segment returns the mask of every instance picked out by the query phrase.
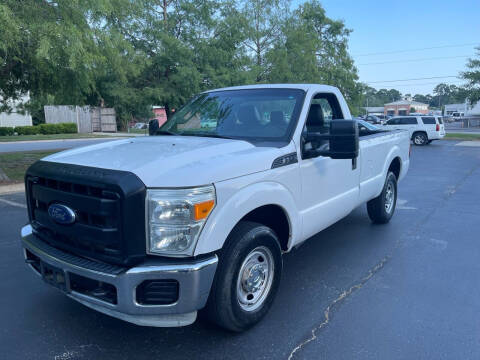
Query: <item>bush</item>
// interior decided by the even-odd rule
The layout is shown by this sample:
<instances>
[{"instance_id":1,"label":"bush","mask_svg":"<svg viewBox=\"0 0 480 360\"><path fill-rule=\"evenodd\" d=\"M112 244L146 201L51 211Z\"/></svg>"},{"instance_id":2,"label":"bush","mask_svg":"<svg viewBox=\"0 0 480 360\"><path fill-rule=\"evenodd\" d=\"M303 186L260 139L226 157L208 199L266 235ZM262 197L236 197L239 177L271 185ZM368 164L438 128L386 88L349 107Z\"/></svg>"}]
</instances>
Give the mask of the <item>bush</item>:
<instances>
[{"instance_id":1,"label":"bush","mask_svg":"<svg viewBox=\"0 0 480 360\"><path fill-rule=\"evenodd\" d=\"M56 134L60 133L60 129L59 124L41 124L37 126L35 127L37 127L40 134Z\"/></svg>"},{"instance_id":2,"label":"bush","mask_svg":"<svg viewBox=\"0 0 480 360\"><path fill-rule=\"evenodd\" d=\"M59 123L61 133L76 133L78 132L77 125L78 124L72 123L61 123L60 125Z\"/></svg>"},{"instance_id":3,"label":"bush","mask_svg":"<svg viewBox=\"0 0 480 360\"><path fill-rule=\"evenodd\" d=\"M0 128L0 137L2 134L2 129L11 129L11 134L6 135L13 135L13 132L15 132L19 135L26 135L49 134L58 134L77 133L77 124L73 123L60 123L58 124L42 124L35 126L19 126L14 128Z\"/></svg>"},{"instance_id":4,"label":"bush","mask_svg":"<svg viewBox=\"0 0 480 360\"><path fill-rule=\"evenodd\" d=\"M13 127L0 127L0 136L10 136L14 134L14 130Z\"/></svg>"},{"instance_id":5,"label":"bush","mask_svg":"<svg viewBox=\"0 0 480 360\"><path fill-rule=\"evenodd\" d=\"M32 126L18 126L13 130L19 135L35 135L39 133L38 131L38 127Z\"/></svg>"}]
</instances>

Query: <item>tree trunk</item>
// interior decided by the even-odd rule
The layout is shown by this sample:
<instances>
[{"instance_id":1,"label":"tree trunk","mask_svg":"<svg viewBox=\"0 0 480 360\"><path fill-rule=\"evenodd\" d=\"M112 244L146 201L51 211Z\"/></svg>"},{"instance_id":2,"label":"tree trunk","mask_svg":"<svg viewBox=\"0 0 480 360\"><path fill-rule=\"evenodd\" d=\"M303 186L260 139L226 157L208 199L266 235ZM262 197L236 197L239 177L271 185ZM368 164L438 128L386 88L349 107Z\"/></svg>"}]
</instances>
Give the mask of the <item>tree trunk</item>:
<instances>
[{"instance_id":1,"label":"tree trunk","mask_svg":"<svg viewBox=\"0 0 480 360\"><path fill-rule=\"evenodd\" d=\"M168 103L164 103L165 110L167 118L167 122L168 120L169 119L171 114L171 110L169 105Z\"/></svg>"}]
</instances>

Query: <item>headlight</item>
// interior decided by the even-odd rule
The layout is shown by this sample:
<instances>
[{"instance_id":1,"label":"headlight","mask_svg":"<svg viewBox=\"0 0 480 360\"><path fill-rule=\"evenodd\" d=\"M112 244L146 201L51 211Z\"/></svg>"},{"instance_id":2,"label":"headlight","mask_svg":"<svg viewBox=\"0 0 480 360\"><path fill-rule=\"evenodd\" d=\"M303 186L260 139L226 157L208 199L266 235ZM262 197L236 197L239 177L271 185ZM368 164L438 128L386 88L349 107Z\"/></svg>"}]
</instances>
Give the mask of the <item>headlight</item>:
<instances>
[{"instance_id":1,"label":"headlight","mask_svg":"<svg viewBox=\"0 0 480 360\"><path fill-rule=\"evenodd\" d=\"M147 234L148 252L152 254L159 254L183 256L188 255L193 255L194 248L201 230L210 213L215 205L215 190L213 186L206 186L204 187L185 189L171 189L147 190Z\"/></svg>"}]
</instances>

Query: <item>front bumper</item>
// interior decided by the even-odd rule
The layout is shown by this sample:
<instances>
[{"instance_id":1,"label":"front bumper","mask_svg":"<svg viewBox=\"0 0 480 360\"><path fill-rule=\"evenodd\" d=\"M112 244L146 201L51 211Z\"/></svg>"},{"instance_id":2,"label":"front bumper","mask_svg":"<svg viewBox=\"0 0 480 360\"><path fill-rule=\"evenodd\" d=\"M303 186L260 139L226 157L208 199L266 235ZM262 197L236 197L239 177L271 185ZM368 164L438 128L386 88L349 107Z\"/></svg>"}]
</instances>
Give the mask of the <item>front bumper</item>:
<instances>
[{"instance_id":1,"label":"front bumper","mask_svg":"<svg viewBox=\"0 0 480 360\"><path fill-rule=\"evenodd\" d=\"M132 268L123 268L75 256L52 247L39 239L33 234L31 225L27 225L21 231L22 241L25 257L30 266L37 274L42 275L38 267L32 266L32 256L39 259L41 263L45 263L63 272L62 281L65 286L61 288L69 297L89 307L106 314L138 325L162 327L184 326L192 323L196 320L197 311L205 306L213 280L218 261L217 255L199 260L165 259L151 260ZM165 305L145 305L137 303L136 292L137 286L147 280L160 280L165 279L178 281L178 299L173 303ZM72 279L75 275L98 283L112 285L116 291L116 299L115 303L108 302L86 293L78 292L72 288Z\"/></svg>"}]
</instances>

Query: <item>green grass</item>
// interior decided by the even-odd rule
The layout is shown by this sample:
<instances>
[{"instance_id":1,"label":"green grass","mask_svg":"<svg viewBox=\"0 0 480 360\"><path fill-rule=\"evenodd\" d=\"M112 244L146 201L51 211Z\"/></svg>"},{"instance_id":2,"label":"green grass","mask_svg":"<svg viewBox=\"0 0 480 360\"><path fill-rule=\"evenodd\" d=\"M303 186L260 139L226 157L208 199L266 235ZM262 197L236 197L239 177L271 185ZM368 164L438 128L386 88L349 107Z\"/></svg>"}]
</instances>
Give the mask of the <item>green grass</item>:
<instances>
[{"instance_id":1,"label":"green grass","mask_svg":"<svg viewBox=\"0 0 480 360\"><path fill-rule=\"evenodd\" d=\"M451 140L475 140L480 141L480 134L470 133L447 133L444 139Z\"/></svg>"},{"instance_id":2,"label":"green grass","mask_svg":"<svg viewBox=\"0 0 480 360\"><path fill-rule=\"evenodd\" d=\"M32 151L24 152L4 153L0 153L0 174L5 174L9 179L3 179L0 175L0 185L7 184L15 183L19 183L24 181L24 175L26 170L31 164L40 159L46 156L61 150L57 150L53 151Z\"/></svg>"},{"instance_id":3,"label":"green grass","mask_svg":"<svg viewBox=\"0 0 480 360\"><path fill-rule=\"evenodd\" d=\"M107 135L83 134L49 134L47 135L26 135L0 136L0 142L28 141L37 140L47 140L68 139L94 138L100 138L111 137Z\"/></svg>"}]
</instances>

